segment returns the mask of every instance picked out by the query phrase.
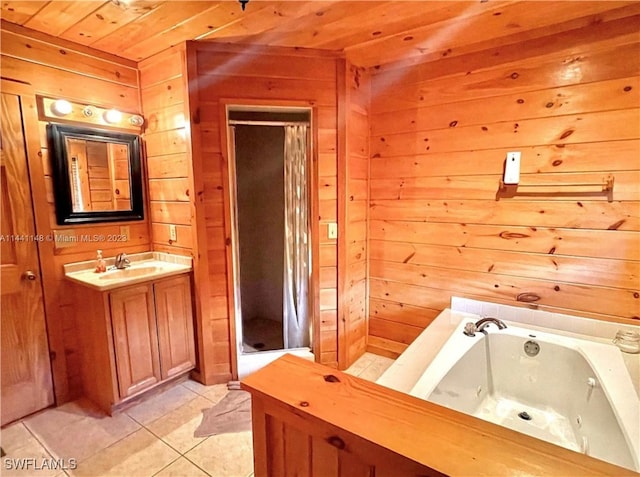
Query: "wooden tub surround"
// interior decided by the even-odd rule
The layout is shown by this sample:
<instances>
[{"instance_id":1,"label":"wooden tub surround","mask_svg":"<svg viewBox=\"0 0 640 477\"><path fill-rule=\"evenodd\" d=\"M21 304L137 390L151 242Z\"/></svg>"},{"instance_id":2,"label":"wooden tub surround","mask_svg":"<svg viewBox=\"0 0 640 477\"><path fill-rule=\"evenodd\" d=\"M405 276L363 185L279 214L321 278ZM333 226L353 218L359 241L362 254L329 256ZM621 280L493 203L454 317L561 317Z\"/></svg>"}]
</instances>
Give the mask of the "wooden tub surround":
<instances>
[{"instance_id":1,"label":"wooden tub surround","mask_svg":"<svg viewBox=\"0 0 640 477\"><path fill-rule=\"evenodd\" d=\"M374 476L379 477L461 475L575 476L598 475L639 475L631 471L548 443L396 391L339 371L288 354L241 381L242 388L252 393L254 464L256 477L279 476Z\"/></svg>"}]
</instances>

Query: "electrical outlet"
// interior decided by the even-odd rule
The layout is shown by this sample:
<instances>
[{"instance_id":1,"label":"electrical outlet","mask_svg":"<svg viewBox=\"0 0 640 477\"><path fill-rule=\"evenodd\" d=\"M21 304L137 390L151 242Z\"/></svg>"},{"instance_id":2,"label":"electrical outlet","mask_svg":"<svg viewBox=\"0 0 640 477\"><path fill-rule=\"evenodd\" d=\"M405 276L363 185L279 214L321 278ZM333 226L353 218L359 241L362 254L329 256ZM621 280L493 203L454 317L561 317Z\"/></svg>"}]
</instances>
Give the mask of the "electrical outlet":
<instances>
[{"instance_id":1,"label":"electrical outlet","mask_svg":"<svg viewBox=\"0 0 640 477\"><path fill-rule=\"evenodd\" d=\"M328 226L328 238L331 239L337 239L338 237L338 228L337 223L329 223Z\"/></svg>"},{"instance_id":2,"label":"electrical outlet","mask_svg":"<svg viewBox=\"0 0 640 477\"><path fill-rule=\"evenodd\" d=\"M130 237L130 227L128 226L120 226L120 234L124 239L124 241L129 241Z\"/></svg>"},{"instance_id":3,"label":"electrical outlet","mask_svg":"<svg viewBox=\"0 0 640 477\"><path fill-rule=\"evenodd\" d=\"M176 225L170 223L169 228L170 239L172 242L176 242L177 240L177 234Z\"/></svg>"}]
</instances>

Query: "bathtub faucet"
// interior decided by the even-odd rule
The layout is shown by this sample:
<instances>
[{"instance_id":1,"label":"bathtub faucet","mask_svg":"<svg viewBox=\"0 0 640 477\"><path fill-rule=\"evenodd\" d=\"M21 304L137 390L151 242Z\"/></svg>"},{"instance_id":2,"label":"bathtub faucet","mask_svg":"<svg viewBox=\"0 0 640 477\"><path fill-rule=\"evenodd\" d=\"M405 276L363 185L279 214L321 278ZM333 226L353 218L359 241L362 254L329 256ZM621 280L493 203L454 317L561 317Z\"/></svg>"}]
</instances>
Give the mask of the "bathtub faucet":
<instances>
[{"instance_id":1,"label":"bathtub faucet","mask_svg":"<svg viewBox=\"0 0 640 477\"><path fill-rule=\"evenodd\" d=\"M466 323L463 333L468 336L474 337L476 332L485 332L485 328L492 323L496 325L500 330L507 328L506 324L502 321L498 319L490 317L484 317L479 320L475 323L471 322Z\"/></svg>"},{"instance_id":2,"label":"bathtub faucet","mask_svg":"<svg viewBox=\"0 0 640 477\"><path fill-rule=\"evenodd\" d=\"M507 328L506 324L502 321L496 318L490 317L484 317L476 322L475 324L477 331L481 332L491 323L495 324L498 328L500 330Z\"/></svg>"}]
</instances>

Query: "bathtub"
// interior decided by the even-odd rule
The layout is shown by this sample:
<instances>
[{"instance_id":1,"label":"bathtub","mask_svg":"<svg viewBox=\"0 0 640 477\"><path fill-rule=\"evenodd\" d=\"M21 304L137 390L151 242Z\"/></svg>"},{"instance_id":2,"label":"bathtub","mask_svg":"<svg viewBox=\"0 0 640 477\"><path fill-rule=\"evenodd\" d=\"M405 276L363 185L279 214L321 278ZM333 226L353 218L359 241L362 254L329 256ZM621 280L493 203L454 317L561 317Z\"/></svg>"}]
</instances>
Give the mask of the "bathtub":
<instances>
[{"instance_id":1,"label":"bathtub","mask_svg":"<svg viewBox=\"0 0 640 477\"><path fill-rule=\"evenodd\" d=\"M613 345L540 331L508 322L506 329L500 330L493 324L486 327L486 334L477 332L474 337L466 336L462 331L467 320L462 320L408 392L412 395L435 403L635 471L640 471L640 401L618 348Z\"/></svg>"}]
</instances>

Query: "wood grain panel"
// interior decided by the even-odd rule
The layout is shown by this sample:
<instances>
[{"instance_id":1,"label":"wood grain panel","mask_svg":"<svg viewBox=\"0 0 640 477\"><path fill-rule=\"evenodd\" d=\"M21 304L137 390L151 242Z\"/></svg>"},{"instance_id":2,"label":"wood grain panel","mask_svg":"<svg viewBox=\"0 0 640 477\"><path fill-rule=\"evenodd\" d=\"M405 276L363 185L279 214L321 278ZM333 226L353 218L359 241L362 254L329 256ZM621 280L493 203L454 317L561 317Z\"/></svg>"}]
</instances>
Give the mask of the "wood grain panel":
<instances>
[{"instance_id":1,"label":"wood grain panel","mask_svg":"<svg viewBox=\"0 0 640 477\"><path fill-rule=\"evenodd\" d=\"M636 140L595 143L567 144L552 144L532 147L518 148L527 159L521 162L521 174L565 172L598 172L607 173L617 171L634 170L637 163L637 152L640 148L640 142ZM502 175L503 161L510 148L496 148L479 151L464 151L434 154L418 154L391 158L386 158L374 155L371 161L371 179L390 179L389 168L393 168L396 177L458 176L462 175L495 174ZM602 157L609 155L616 157L615 161L602 162Z\"/></svg>"},{"instance_id":2,"label":"wood grain panel","mask_svg":"<svg viewBox=\"0 0 640 477\"><path fill-rule=\"evenodd\" d=\"M603 230L509 226L504 227L478 224L438 223L372 220L370 224L371 239L399 242L408 241L413 244L424 244L443 245L461 248L466 247L499 250L600 258L640 260L640 250L635 245L640 238L640 233L615 230ZM600 244L596 249L593 245L594 240Z\"/></svg>"},{"instance_id":3,"label":"wood grain panel","mask_svg":"<svg viewBox=\"0 0 640 477\"><path fill-rule=\"evenodd\" d=\"M237 93L237 85L242 83L243 97L249 99L268 99L279 100L285 97L289 100L309 101L321 106L329 107L335 103L335 80L319 80L315 81L296 78L294 77L278 78L243 76L210 75L206 76L203 86L199 91L199 95L202 101L211 102L220 97L234 97ZM315 93L312 99L309 94L310 86Z\"/></svg>"},{"instance_id":4,"label":"wood grain panel","mask_svg":"<svg viewBox=\"0 0 640 477\"><path fill-rule=\"evenodd\" d=\"M189 183L188 178L169 178L167 179L153 179L149 180L149 197L151 201L189 201L190 194L189 189L190 184Z\"/></svg>"},{"instance_id":5,"label":"wood grain panel","mask_svg":"<svg viewBox=\"0 0 640 477\"><path fill-rule=\"evenodd\" d=\"M50 2L46 1L7 1L2 3L2 18L7 21L18 24L22 24L27 21L43 7Z\"/></svg>"},{"instance_id":6,"label":"wood grain panel","mask_svg":"<svg viewBox=\"0 0 640 477\"><path fill-rule=\"evenodd\" d=\"M470 69L468 59L452 70L445 67L432 67L422 71L418 65L415 69L401 70L390 69L387 76L381 75L372 77L373 88L377 91L376 101L372 103L372 113L410 109L431 105L444 104L499 96L506 93L512 94L564 86L638 76L640 68L635 62L627 62L623 59L635 54L638 48L637 37L631 34L630 38L622 37L618 43L603 49L581 49L577 51L561 52L557 55L543 56L527 60L524 56L519 62L516 57L511 63L487 69L484 64L474 70ZM522 45L515 45L513 56L522 55ZM580 69L576 70L576 58Z\"/></svg>"},{"instance_id":7,"label":"wood grain panel","mask_svg":"<svg viewBox=\"0 0 640 477\"><path fill-rule=\"evenodd\" d=\"M103 37L107 36L141 15L143 15L157 6L160 2L154 0L150 1L140 0L132 4L121 3L105 2L91 14L79 20L61 34L63 38L85 45L91 45Z\"/></svg>"},{"instance_id":8,"label":"wood grain panel","mask_svg":"<svg viewBox=\"0 0 640 477\"><path fill-rule=\"evenodd\" d=\"M635 261L616 260L580 257L568 257L556 254L525 254L518 252L495 251L465 247L436 246L411 243L383 242L373 240L370 245L370 256L372 260L379 260L387 262L421 264L430 264L439 267L536 278L541 277L562 282L570 282L580 276L580 282L590 285L634 289L640 279L640 264Z\"/></svg>"},{"instance_id":9,"label":"wood grain panel","mask_svg":"<svg viewBox=\"0 0 640 477\"><path fill-rule=\"evenodd\" d=\"M162 110L170 106L182 103L184 102L184 92L182 88L183 80L181 75L144 88L144 92L142 97L143 101L143 105L146 111ZM169 66L175 66L173 64Z\"/></svg>"},{"instance_id":10,"label":"wood grain panel","mask_svg":"<svg viewBox=\"0 0 640 477\"><path fill-rule=\"evenodd\" d=\"M310 64L309 58L304 56L298 56L290 51L287 60L287 69L279 67L280 56L276 54L254 54L248 46L241 56L236 51L232 52L221 50L217 51L203 50L199 53L197 61L198 73L202 75L221 74L228 76L256 77L261 79L270 78L278 78L306 80L310 81L323 80L334 82L336 78L335 61L330 58L314 57L314 61ZM308 56L314 53L309 49Z\"/></svg>"},{"instance_id":11,"label":"wood grain panel","mask_svg":"<svg viewBox=\"0 0 640 477\"><path fill-rule=\"evenodd\" d=\"M55 36L60 34L80 20L95 10L100 4L92 2L84 2L80 5L76 5L75 2L67 1L62 1L58 2L49 2L45 5L23 25L27 27Z\"/></svg>"},{"instance_id":12,"label":"wood grain panel","mask_svg":"<svg viewBox=\"0 0 640 477\"><path fill-rule=\"evenodd\" d=\"M628 319L639 319L640 313L640 293L638 289L627 289L604 287L588 287L580 283L563 282L547 280L546 277L533 279L494 274L490 275L480 272L453 270L421 265L388 263L372 260L370 264L371 277L441 290L447 290L453 281L457 290L479 296L494 297L516 301L519 294L531 293L540 297L537 303L570 309L578 311L599 312L606 310L608 313Z\"/></svg>"},{"instance_id":13,"label":"wood grain panel","mask_svg":"<svg viewBox=\"0 0 640 477\"><path fill-rule=\"evenodd\" d=\"M347 62L339 65L338 129L338 225L340 233L338 239L338 364L341 369L347 368L366 351L367 320L368 313L366 280L367 276L367 229L369 189L367 165L363 165L363 158L368 158L370 76L363 70ZM353 226L358 222L363 223L363 227Z\"/></svg>"},{"instance_id":14,"label":"wood grain panel","mask_svg":"<svg viewBox=\"0 0 640 477\"><path fill-rule=\"evenodd\" d=\"M151 201L149 205L150 218L152 222L157 223L179 224L184 225L190 225L191 221L191 212L189 202L171 202L165 201L159 202Z\"/></svg>"},{"instance_id":15,"label":"wood grain panel","mask_svg":"<svg viewBox=\"0 0 640 477\"><path fill-rule=\"evenodd\" d=\"M640 315L638 299L639 211L637 189L639 181L640 128L637 102L640 61L622 61L639 50L632 32L631 5L621 5L619 10L608 10L598 29L603 34L596 37L578 22L572 33L535 32L536 36L501 49L490 48L425 63L400 62L372 72L370 216L370 334L376 349L389 350L410 340L416 331L427 323L415 320L423 308L431 314L447 306L451 296L466 296L502 303L517 303L517 295L529 289L541 298L537 303L547 309L612 321L630 322ZM520 186L507 194L499 193L496 183L502 176L506 152L521 151ZM609 175L620 178L612 203L599 187L571 186L580 183L600 183Z\"/></svg>"},{"instance_id":16,"label":"wood grain panel","mask_svg":"<svg viewBox=\"0 0 640 477\"><path fill-rule=\"evenodd\" d=\"M516 148L546 144L571 144L587 142L604 142L620 140L636 139L640 124L640 115L637 108L604 112L537 119L526 119L513 122L502 122L484 125L395 134L386 134L382 136L372 136L372 154L387 157L404 156L413 152L428 153L489 149L501 144Z\"/></svg>"},{"instance_id":17,"label":"wood grain panel","mask_svg":"<svg viewBox=\"0 0 640 477\"><path fill-rule=\"evenodd\" d=\"M514 43L523 43L530 49L544 49L548 42L544 41L547 36L556 32L564 42L572 47L590 37L585 36L588 29L599 30L593 38L606 36L606 29L597 23L615 22L620 16L614 11L619 7L627 7L622 15L622 21L637 11L624 2L607 4L599 2L584 2L585 9L578 10L572 5L567 3L557 5L551 17L545 9L534 9L535 4L529 4L531 9L520 2L501 2L489 5L465 5L463 12L458 12L455 18L447 18L440 22L425 22L419 27L405 30L401 33L363 43L349 51L353 60L364 66L378 65L399 59L405 59L428 57L423 61L431 61L450 55L464 45L472 51L479 45L485 46L482 50L496 44L513 46ZM462 28L465 35L458 34ZM595 14L598 22L593 21Z\"/></svg>"},{"instance_id":18,"label":"wood grain panel","mask_svg":"<svg viewBox=\"0 0 640 477\"><path fill-rule=\"evenodd\" d=\"M26 59L31 62L50 67L86 76L137 88L138 82L136 69L99 58L53 44L8 31L2 30L0 37L2 44L2 54L8 56L20 59Z\"/></svg>"},{"instance_id":19,"label":"wood grain panel","mask_svg":"<svg viewBox=\"0 0 640 477\"><path fill-rule=\"evenodd\" d=\"M189 177L189 163L186 154L173 154L171 155L163 155L151 157L147 157L147 174L149 179L164 179L184 177Z\"/></svg>"},{"instance_id":20,"label":"wood grain panel","mask_svg":"<svg viewBox=\"0 0 640 477\"><path fill-rule=\"evenodd\" d=\"M542 197L547 200L585 200L608 201L608 194L602 192L602 186L609 176L615 178L615 200L632 201L638 199L637 186L640 181L640 171L626 171L613 174L607 173L520 174L520 183L526 185L497 196L511 200L529 200ZM497 185L502 178L502 174L477 176L470 175L451 177L428 177L392 179L379 179L371 180L371 193L381 199L444 199L448 200L459 199L490 199L498 194ZM568 186L568 184L596 184L591 186Z\"/></svg>"},{"instance_id":21,"label":"wood grain panel","mask_svg":"<svg viewBox=\"0 0 640 477\"><path fill-rule=\"evenodd\" d=\"M371 210L371 218L375 220L398 220L485 224L500 225L556 227L614 230L627 230L636 231L640 230L640 203L636 201L604 203L592 201L515 201L463 201L393 200L380 200L372 203Z\"/></svg>"},{"instance_id":22,"label":"wood grain panel","mask_svg":"<svg viewBox=\"0 0 640 477\"><path fill-rule=\"evenodd\" d=\"M418 307L376 299L370 299L371 318L376 318L383 320L394 322L420 328L426 328L440 312L440 310Z\"/></svg>"},{"instance_id":23,"label":"wood grain panel","mask_svg":"<svg viewBox=\"0 0 640 477\"><path fill-rule=\"evenodd\" d=\"M186 152L187 147L186 140L186 133L184 128L177 129L146 134L144 139L148 156L157 156L161 155L182 153Z\"/></svg>"},{"instance_id":24,"label":"wood grain panel","mask_svg":"<svg viewBox=\"0 0 640 477\"><path fill-rule=\"evenodd\" d=\"M640 81L634 77L532 91L509 95L499 96L493 99L494 107L486 109L486 99L471 100L460 103L433 105L423 108L381 113L374 116L372 124L372 135L396 133L460 127L513 120L538 118L607 110L632 108L640 102Z\"/></svg>"},{"instance_id":25,"label":"wood grain panel","mask_svg":"<svg viewBox=\"0 0 640 477\"><path fill-rule=\"evenodd\" d=\"M140 113L138 94L138 88L112 83L108 85L103 80L45 66L2 55L2 62L3 76L9 78L15 78L33 85L38 85L37 92L43 95L55 97L62 97L76 102L115 107L123 111L134 113Z\"/></svg>"}]
</instances>

